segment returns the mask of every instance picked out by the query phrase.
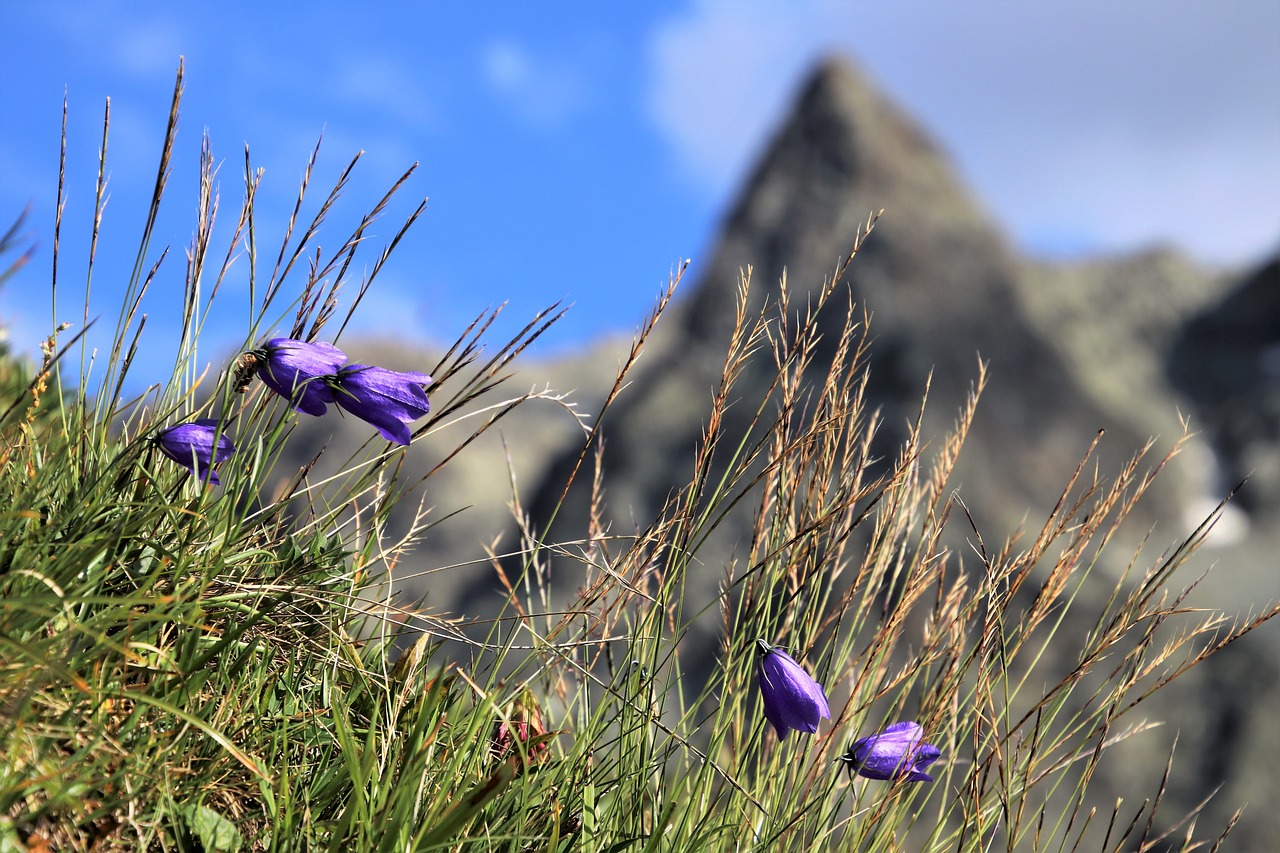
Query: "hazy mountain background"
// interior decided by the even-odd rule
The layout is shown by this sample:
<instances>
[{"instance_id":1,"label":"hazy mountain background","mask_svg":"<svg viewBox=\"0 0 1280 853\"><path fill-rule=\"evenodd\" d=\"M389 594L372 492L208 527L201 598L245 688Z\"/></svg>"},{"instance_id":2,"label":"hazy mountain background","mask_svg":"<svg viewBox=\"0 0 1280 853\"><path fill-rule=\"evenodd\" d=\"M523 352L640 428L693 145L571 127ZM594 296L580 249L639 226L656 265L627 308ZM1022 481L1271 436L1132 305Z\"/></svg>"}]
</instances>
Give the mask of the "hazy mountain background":
<instances>
[{"instance_id":1,"label":"hazy mountain background","mask_svg":"<svg viewBox=\"0 0 1280 853\"><path fill-rule=\"evenodd\" d=\"M1169 245L1132 255L1058 264L1020 258L958 177L937 145L846 60L832 59L814 70L725 217L714 252L691 269L674 308L659 326L630 384L603 424L607 518L615 531L630 531L651 521L672 489L686 479L725 350L739 272L750 264L758 295L773 293L784 270L792 292L814 290L831 274L871 211L886 211L843 285L872 316L871 401L884 414L878 449L890 456L916 413L929 374L933 376L925 432L939 438L948 430L984 359L991 373L955 482L991 543L1041 521L1099 429L1101 467L1113 471L1153 436L1153 463L1173 445L1186 418L1195 434L1159 479L1125 542L1111 547L1118 561L1149 533L1143 566L1190 532L1236 481L1251 476L1199 563L1217 563L1192 602L1243 614L1280 595L1274 520L1280 511L1280 259L1249 269L1207 269ZM1280 687L1277 682L1280 625L1267 625L1153 700L1145 715L1168 723L1103 763L1096 794L1154 790L1175 737L1178 745L1166 817L1185 810L1222 785L1201 826L1219 826L1240 804L1249 803L1231 848L1265 850L1280 836L1280 814L1268 804L1280 787ZM395 569L402 602L421 599L429 611L480 618L491 613L499 587L497 570L485 560L485 548L511 549L516 542L507 506L513 478L536 526L545 527L582 440L582 430L562 406L537 400L520 409L426 482L426 504L440 521ZM577 355L521 363L511 388L570 391L581 412L591 415L611 385L629 341L604 339ZM331 435L337 451L365 441L369 428L353 419L303 419L293 443L300 465ZM354 358L415 370L432 365L436 356L368 341L345 345ZM552 540L584 537L585 491L575 487L549 535ZM427 472L462 435L456 430L416 444L405 460L411 471ZM690 596L713 596L720 571L711 566ZM730 518L720 532L726 555L746 518ZM570 563L553 584L566 600L577 587ZM745 378L745 395L761 394L767 369Z\"/></svg>"}]
</instances>

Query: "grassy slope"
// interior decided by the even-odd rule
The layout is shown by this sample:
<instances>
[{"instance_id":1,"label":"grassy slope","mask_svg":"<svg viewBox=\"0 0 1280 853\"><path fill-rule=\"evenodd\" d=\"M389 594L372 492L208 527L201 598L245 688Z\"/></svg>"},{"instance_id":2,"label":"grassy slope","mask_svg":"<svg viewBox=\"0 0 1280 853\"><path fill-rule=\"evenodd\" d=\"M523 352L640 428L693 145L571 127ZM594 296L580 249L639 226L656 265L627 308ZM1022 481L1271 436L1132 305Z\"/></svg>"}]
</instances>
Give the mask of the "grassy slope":
<instances>
[{"instance_id":1,"label":"grassy slope","mask_svg":"<svg viewBox=\"0 0 1280 853\"><path fill-rule=\"evenodd\" d=\"M817 343L807 307L779 304L740 316L694 471L658 519L627 538L596 528L583 542L543 542L526 530L523 569L500 620L464 632L443 613L398 652L386 631L414 612L378 598L377 578L430 522L388 530L389 507L416 497L432 475L409 474L402 450L373 439L333 465L333 492L282 461L298 416L256 384L238 396L230 368L199 398L189 377L199 327L191 326L169 374L140 402L120 399L136 317L122 310L114 350L94 387L53 359L75 347L62 341L42 367L6 367L0 495L0 849L594 850L849 849L1132 849L1180 825L1159 812L1160 769L1122 803L1094 813L1090 778L1123 742L1144 732L1143 699L1277 611L1231 626L1215 614L1185 612L1176 571L1203 531L1162 556L1134 555L1131 572L1101 599L1080 592L1097 558L1148 482L1142 461L1105 479L1085 464L1042 529L1015 543L987 542L974 530L972 554L952 554L941 541L945 525L966 523L963 500L947 484L977 398L959 413L955 434L930 449L913 433L885 475L872 476L867 443L876 419L863 405L865 329L850 321L818 387L800 382ZM541 393L505 393L510 365L551 316L486 356L483 321L434 367L433 413L418 426L417 442L462 444ZM313 274L263 269L245 345L274 325L326 340L365 282L345 283L338 272L361 244L362 225ZM760 715L752 647L757 636L786 647L827 689L832 715L815 734L777 738ZM917 719L944 753L934 784L848 781L832 764L850 741L896 719ZM222 488L207 487L158 455L149 440L157 429L198 416L221 417L239 449L221 468ZM681 591L727 506L755 506L755 533L723 571L722 593L710 607L691 613ZM722 427L746 360L770 359L779 381L756 417L766 440L751 445ZM683 690L680 650L692 622L718 621L721 666L697 697ZM547 612L548 555L576 557L585 581L572 607ZM1055 635L1064 612L1085 607L1095 628L1082 638ZM314 228L299 228L281 257L303 258L316 249ZM1078 644L1071 667L1045 667L1045 646ZM467 665L444 666L436 643L470 643ZM140 296L154 262L144 233L132 293ZM197 303L196 283L225 271L193 269L186 302ZM209 229L202 219L191 256L206 258ZM591 477L593 444L587 435L581 477ZM210 155L202 210L213 194ZM294 489L266 490L283 473ZM29 406L43 383L44 407ZM252 239L245 224L231 242Z\"/></svg>"}]
</instances>

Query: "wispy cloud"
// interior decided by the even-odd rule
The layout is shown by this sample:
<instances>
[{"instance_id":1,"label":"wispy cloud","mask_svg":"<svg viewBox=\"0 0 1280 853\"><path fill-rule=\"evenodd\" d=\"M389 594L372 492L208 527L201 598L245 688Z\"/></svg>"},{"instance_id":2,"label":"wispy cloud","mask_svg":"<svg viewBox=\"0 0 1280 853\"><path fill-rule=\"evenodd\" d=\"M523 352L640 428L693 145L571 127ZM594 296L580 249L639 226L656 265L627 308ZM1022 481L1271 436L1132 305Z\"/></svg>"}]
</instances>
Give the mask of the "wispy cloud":
<instances>
[{"instance_id":1,"label":"wispy cloud","mask_svg":"<svg viewBox=\"0 0 1280 853\"><path fill-rule=\"evenodd\" d=\"M114 40L114 56L120 69L140 79L150 79L172 74L177 66L179 57L183 52L183 45L187 40L178 24L158 18L118 29L118 38Z\"/></svg>"},{"instance_id":2,"label":"wispy cloud","mask_svg":"<svg viewBox=\"0 0 1280 853\"><path fill-rule=\"evenodd\" d=\"M438 110L419 73L408 63L396 58L368 53L342 56L333 77L331 92L335 97L348 106L378 110L415 130L431 127L439 118Z\"/></svg>"},{"instance_id":3,"label":"wispy cloud","mask_svg":"<svg viewBox=\"0 0 1280 853\"><path fill-rule=\"evenodd\" d=\"M963 175L1023 247L1041 251L1040 238L1047 233L1075 233L1096 249L1125 250L1153 242L1174 242L1211 261L1242 262L1275 249L1280 230L1280 94L1273 82L1280 77L1280 4L1239 3L1227 14L1207 3L1140 0L1122 4L1034 3L739 3L699 2L656 25L650 36L648 115L689 177L720 198L747 172L800 77L823 54L836 50L850 54L952 153Z\"/></svg>"},{"instance_id":4,"label":"wispy cloud","mask_svg":"<svg viewBox=\"0 0 1280 853\"><path fill-rule=\"evenodd\" d=\"M122 8L119 4L87 1L70 4L50 4L43 10L35 3L26 11L31 14L30 25L49 29L51 38L59 40L67 39L77 45L82 57L100 57L109 67L106 71L124 74L140 80L172 74L185 45L192 44L191 34L184 29L182 17L160 5L150 6L144 15L132 7Z\"/></svg>"},{"instance_id":5,"label":"wispy cloud","mask_svg":"<svg viewBox=\"0 0 1280 853\"><path fill-rule=\"evenodd\" d=\"M741 180L772 126L780 118L799 76L814 62L823 45L822 30L833 7L808 4L728 3L700 3L658 25L651 35L648 51L652 74L645 109L661 134L667 138L687 176L720 195Z\"/></svg>"},{"instance_id":6,"label":"wispy cloud","mask_svg":"<svg viewBox=\"0 0 1280 853\"><path fill-rule=\"evenodd\" d=\"M480 69L482 78L492 93L523 121L536 127L549 128L561 125L585 105L588 92L587 81L579 70L569 63L536 56L526 47L512 40L500 39L489 42L480 55Z\"/></svg>"}]
</instances>

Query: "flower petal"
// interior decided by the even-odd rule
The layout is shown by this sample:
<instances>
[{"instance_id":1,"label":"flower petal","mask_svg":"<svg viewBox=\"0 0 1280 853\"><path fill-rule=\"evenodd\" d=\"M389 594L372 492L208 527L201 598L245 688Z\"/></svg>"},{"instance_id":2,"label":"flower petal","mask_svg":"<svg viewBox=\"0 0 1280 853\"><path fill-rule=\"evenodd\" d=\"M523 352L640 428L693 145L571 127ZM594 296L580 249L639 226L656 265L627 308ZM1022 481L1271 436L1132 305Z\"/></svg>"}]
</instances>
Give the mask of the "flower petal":
<instances>
[{"instance_id":1,"label":"flower petal","mask_svg":"<svg viewBox=\"0 0 1280 853\"><path fill-rule=\"evenodd\" d=\"M407 424L429 413L430 406L425 387L431 380L429 375L418 372L399 372L371 365L353 364L342 368L330 381L333 388L333 399L340 407L376 427L385 439L404 445L410 444L411 434Z\"/></svg>"},{"instance_id":2,"label":"flower petal","mask_svg":"<svg viewBox=\"0 0 1280 853\"><path fill-rule=\"evenodd\" d=\"M259 358L258 374L265 384L278 394L291 402L296 410L315 416L326 414L328 404L333 402L332 391L323 379L337 371L347 360L346 354L332 344L325 342L312 343L286 338L273 338L255 353Z\"/></svg>"},{"instance_id":3,"label":"flower petal","mask_svg":"<svg viewBox=\"0 0 1280 853\"><path fill-rule=\"evenodd\" d=\"M913 721L903 721L889 726L880 732L855 741L839 759L847 764L851 775L856 773L867 778L886 781L899 777L909 781L932 781L933 777L925 771L926 767L941 756L941 752L934 744L923 743L923 728Z\"/></svg>"},{"instance_id":4,"label":"flower petal","mask_svg":"<svg viewBox=\"0 0 1280 853\"><path fill-rule=\"evenodd\" d=\"M207 476L210 483L214 485L221 484L217 472L212 469L212 465L227 460L235 450L234 445L225 433L218 435L217 430L219 423L217 419L205 418L164 429L156 435L155 441L162 453L181 465L203 480Z\"/></svg>"},{"instance_id":5,"label":"flower petal","mask_svg":"<svg viewBox=\"0 0 1280 853\"><path fill-rule=\"evenodd\" d=\"M797 662L784 652L771 646L763 640L757 640L757 678L766 717L777 731L781 741L790 729L811 733L816 732L821 719L830 717L829 707L823 689Z\"/></svg>"}]
</instances>

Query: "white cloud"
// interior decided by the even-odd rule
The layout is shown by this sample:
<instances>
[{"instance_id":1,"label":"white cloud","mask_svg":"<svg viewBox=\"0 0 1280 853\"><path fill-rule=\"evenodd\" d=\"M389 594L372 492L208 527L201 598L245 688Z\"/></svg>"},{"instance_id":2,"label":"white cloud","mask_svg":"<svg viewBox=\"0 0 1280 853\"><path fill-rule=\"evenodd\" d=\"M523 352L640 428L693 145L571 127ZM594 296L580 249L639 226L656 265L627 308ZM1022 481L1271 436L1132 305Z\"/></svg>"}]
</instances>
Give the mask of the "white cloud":
<instances>
[{"instance_id":1,"label":"white cloud","mask_svg":"<svg viewBox=\"0 0 1280 853\"><path fill-rule=\"evenodd\" d=\"M95 57L106 63L105 73L119 72L141 81L173 76L185 44L191 41L181 16L175 16L172 10L159 5L149 6L82 0L74 3L25 4L19 11L30 14L26 25L46 30L49 41L63 48L73 45L83 58Z\"/></svg>"},{"instance_id":2,"label":"white cloud","mask_svg":"<svg viewBox=\"0 0 1280 853\"><path fill-rule=\"evenodd\" d=\"M522 120L537 127L546 128L560 125L585 105L588 87L584 78L568 64L535 57L526 47L506 39L499 39L487 43L480 56L480 69L484 82L497 97Z\"/></svg>"},{"instance_id":3,"label":"white cloud","mask_svg":"<svg viewBox=\"0 0 1280 853\"><path fill-rule=\"evenodd\" d=\"M721 198L744 176L802 74L822 55L834 49L848 53L951 152L965 177L1019 243L1034 250L1048 249L1046 234L1081 234L1098 249L1124 250L1154 241L1173 241L1210 260L1241 262L1275 248L1280 234L1280 76L1280 4L1135 1L1121 4L1037 3L743 3L714 1L697 3L661 24L651 35L648 113L688 174Z\"/></svg>"},{"instance_id":4,"label":"white cloud","mask_svg":"<svg viewBox=\"0 0 1280 853\"><path fill-rule=\"evenodd\" d=\"M482 57L482 66L486 80L495 90L508 94L515 94L526 84L532 73L530 59L523 49L511 42L500 41L491 43L487 46Z\"/></svg>"},{"instance_id":5,"label":"white cloud","mask_svg":"<svg viewBox=\"0 0 1280 853\"><path fill-rule=\"evenodd\" d=\"M139 79L146 80L171 76L176 72L184 41L183 35L177 25L155 18L116 29L116 39L113 44L117 67Z\"/></svg>"},{"instance_id":6,"label":"white cloud","mask_svg":"<svg viewBox=\"0 0 1280 853\"><path fill-rule=\"evenodd\" d=\"M771 4L700 3L656 28L649 49L653 76L646 110L672 144L690 176L719 194L740 179L773 122L777 120L800 74L812 63L820 46L817 36L824 13L823 7L806 6L796 7L800 14L791 14L793 7Z\"/></svg>"},{"instance_id":7,"label":"white cloud","mask_svg":"<svg viewBox=\"0 0 1280 853\"><path fill-rule=\"evenodd\" d=\"M438 113L416 70L407 63L387 56L366 53L341 57L331 91L341 101L347 105L373 109L395 118L416 129L429 128L438 118Z\"/></svg>"}]
</instances>

